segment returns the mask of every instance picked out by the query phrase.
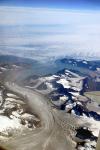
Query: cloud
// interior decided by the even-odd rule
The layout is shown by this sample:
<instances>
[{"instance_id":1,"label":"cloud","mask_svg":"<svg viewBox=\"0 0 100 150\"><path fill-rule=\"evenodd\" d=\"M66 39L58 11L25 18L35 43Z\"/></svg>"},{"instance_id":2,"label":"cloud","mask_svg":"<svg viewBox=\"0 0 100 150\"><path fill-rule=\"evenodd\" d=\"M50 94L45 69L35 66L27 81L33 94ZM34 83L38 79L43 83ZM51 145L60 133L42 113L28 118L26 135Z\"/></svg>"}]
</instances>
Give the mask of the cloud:
<instances>
[{"instance_id":1,"label":"cloud","mask_svg":"<svg viewBox=\"0 0 100 150\"><path fill-rule=\"evenodd\" d=\"M1 18L0 24L5 25L17 25L34 24L41 24L39 25L46 24L44 25L48 24L52 25L53 24L61 24L76 23L80 24L80 22L82 23L87 22L87 24L93 23L93 21L99 22L100 24L99 16L100 18L100 13L96 12L89 12L75 11L60 9L56 9L40 8L36 8L18 7L7 7L1 6L0 9L0 20Z\"/></svg>"},{"instance_id":2,"label":"cloud","mask_svg":"<svg viewBox=\"0 0 100 150\"><path fill-rule=\"evenodd\" d=\"M13 7L6 7L2 6L0 9L0 52L11 53L18 55L20 51L23 57L24 56L29 57L34 57L34 54L37 54L37 51L39 51L39 55L47 57L48 55L52 56L71 55L75 55L79 57L82 56L86 58L87 56L89 57L100 58L100 40L99 42L100 36L100 12L89 12L79 11L63 10L57 9L39 8L35 8Z\"/></svg>"}]
</instances>

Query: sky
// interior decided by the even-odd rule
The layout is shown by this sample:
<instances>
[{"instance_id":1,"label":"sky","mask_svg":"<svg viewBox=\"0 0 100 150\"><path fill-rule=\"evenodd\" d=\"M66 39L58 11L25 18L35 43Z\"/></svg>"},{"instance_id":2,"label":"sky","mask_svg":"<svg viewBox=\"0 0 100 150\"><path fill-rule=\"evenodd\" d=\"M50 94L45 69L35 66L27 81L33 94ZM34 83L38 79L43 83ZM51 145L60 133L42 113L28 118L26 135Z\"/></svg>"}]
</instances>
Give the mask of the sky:
<instances>
[{"instance_id":1,"label":"sky","mask_svg":"<svg viewBox=\"0 0 100 150\"><path fill-rule=\"evenodd\" d=\"M58 8L72 8L83 9L81 8L86 9L99 9L100 7L100 0L0 0L1 5L9 5L24 6L28 6L39 7L43 7Z\"/></svg>"},{"instance_id":2,"label":"sky","mask_svg":"<svg viewBox=\"0 0 100 150\"><path fill-rule=\"evenodd\" d=\"M100 9L99 11L100 2L97 0L75 0L64 0L60 1L54 0L49 1L45 0L38 0L34 1L30 0L8 0L10 1L4 0L0 0L0 5L1 3L0 10L0 54L11 54L19 56L32 58L35 59L48 59L48 57L52 57L69 56L88 59L100 59Z\"/></svg>"}]
</instances>

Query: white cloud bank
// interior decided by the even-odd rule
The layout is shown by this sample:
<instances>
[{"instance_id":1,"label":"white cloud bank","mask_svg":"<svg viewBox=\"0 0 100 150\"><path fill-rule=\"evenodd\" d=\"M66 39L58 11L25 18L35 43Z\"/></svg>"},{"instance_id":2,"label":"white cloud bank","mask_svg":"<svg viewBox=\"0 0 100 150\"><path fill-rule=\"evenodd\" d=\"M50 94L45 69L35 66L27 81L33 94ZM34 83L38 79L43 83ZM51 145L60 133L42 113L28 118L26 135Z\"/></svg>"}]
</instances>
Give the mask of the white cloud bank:
<instances>
[{"instance_id":1,"label":"white cloud bank","mask_svg":"<svg viewBox=\"0 0 100 150\"><path fill-rule=\"evenodd\" d=\"M38 8L6 7L2 7L4 6L0 7L0 53L4 53L20 55L27 57L31 57L34 58L37 54L37 50L39 52L38 55L41 55L42 57L50 55L51 56L72 55L78 57L100 59L100 12L89 12L77 11L54 9L42 8Z\"/></svg>"}]
</instances>

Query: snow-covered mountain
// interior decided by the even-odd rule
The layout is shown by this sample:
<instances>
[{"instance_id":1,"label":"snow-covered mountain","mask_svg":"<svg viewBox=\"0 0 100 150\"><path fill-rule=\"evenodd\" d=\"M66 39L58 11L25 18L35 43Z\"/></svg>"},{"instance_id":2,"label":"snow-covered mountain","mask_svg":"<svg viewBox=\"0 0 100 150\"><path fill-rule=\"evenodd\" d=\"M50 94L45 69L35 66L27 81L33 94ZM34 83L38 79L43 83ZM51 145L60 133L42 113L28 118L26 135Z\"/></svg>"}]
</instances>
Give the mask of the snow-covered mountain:
<instances>
[{"instance_id":1,"label":"snow-covered mountain","mask_svg":"<svg viewBox=\"0 0 100 150\"><path fill-rule=\"evenodd\" d=\"M31 75L26 78L23 82L23 86L32 90L36 90L37 92L41 93L47 97L48 97L51 102L53 109L70 114L77 118L79 118L80 122L84 123L84 126L80 126L76 131L76 137L75 141L77 144L77 149L82 149L86 150L87 146L90 150L95 150L96 144L97 139L100 128L100 105L99 101L98 103L92 98L90 98L84 94L85 91L91 91L90 85L91 86L98 84L99 87L100 82L99 78L100 74L99 69L99 62L97 63L84 60L66 59L61 59L63 60L58 60L55 62L59 68L56 70L59 70L55 73L44 75L34 75L31 71ZM4 137L8 138L13 135L18 133L20 130L20 134L21 134L26 130L34 130L34 129L39 127L40 125L40 119L31 112L29 110L26 103L22 100L24 99L17 94L7 90L1 81L0 88L0 123L1 121L0 130L0 138L6 139ZM28 67L27 62L26 60L19 63L17 63L17 58L13 63L13 59L10 59L8 64L7 66L7 62L3 63L1 63L0 68L0 76L1 78L3 73L7 75L8 71L22 70L26 69L27 71L26 67ZM60 65L62 64L67 65L73 67L72 69L64 69L60 70L59 71ZM78 68L82 68L80 70L76 69ZM85 128L85 124L87 124L86 126ZM32 64L34 63L33 61ZM81 144L80 142L81 139Z\"/></svg>"}]
</instances>

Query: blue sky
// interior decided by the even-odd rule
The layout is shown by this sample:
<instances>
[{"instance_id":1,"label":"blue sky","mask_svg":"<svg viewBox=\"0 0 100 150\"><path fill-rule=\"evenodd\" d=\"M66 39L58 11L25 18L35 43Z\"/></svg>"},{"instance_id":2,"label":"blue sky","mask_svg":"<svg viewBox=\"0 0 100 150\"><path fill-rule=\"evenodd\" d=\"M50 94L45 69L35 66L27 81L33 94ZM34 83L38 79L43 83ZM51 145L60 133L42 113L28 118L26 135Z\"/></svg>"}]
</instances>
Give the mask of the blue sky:
<instances>
[{"instance_id":1,"label":"blue sky","mask_svg":"<svg viewBox=\"0 0 100 150\"><path fill-rule=\"evenodd\" d=\"M100 7L100 0L0 0L1 5L6 5L10 6L8 5L22 6L26 6L39 7L43 7L58 8L69 8L74 9L72 8L77 9L99 9Z\"/></svg>"}]
</instances>

